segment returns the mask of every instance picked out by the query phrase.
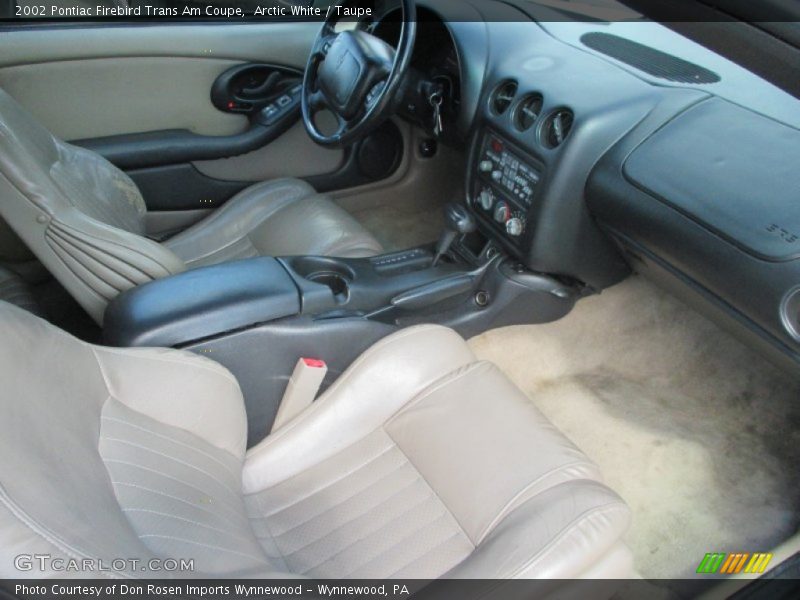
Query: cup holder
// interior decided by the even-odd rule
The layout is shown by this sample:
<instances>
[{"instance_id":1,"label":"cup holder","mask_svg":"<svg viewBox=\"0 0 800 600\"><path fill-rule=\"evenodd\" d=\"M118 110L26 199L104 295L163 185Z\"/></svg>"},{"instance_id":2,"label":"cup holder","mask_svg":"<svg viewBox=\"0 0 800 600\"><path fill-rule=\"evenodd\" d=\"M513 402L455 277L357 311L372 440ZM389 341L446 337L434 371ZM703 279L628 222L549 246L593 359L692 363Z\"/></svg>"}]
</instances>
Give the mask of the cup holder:
<instances>
[{"instance_id":1,"label":"cup holder","mask_svg":"<svg viewBox=\"0 0 800 600\"><path fill-rule=\"evenodd\" d=\"M338 303L344 303L349 299L350 285L355 275L351 268L345 264L330 258L320 257L298 257L292 261L291 266L294 271L308 281L328 287Z\"/></svg>"},{"instance_id":2,"label":"cup holder","mask_svg":"<svg viewBox=\"0 0 800 600\"><path fill-rule=\"evenodd\" d=\"M312 282L327 286L332 292L337 301L342 302L346 302L349 296L349 283L341 274L333 272L326 272L316 272L305 276L306 279Z\"/></svg>"}]
</instances>

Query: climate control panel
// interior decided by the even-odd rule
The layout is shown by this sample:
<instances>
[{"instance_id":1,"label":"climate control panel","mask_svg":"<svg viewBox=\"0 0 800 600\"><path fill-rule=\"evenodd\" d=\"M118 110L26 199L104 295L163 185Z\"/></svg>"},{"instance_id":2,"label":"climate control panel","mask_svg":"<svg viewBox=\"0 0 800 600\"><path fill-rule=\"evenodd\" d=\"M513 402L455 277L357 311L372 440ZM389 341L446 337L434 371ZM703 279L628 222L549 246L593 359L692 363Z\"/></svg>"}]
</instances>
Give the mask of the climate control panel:
<instances>
[{"instance_id":1,"label":"climate control panel","mask_svg":"<svg viewBox=\"0 0 800 600\"><path fill-rule=\"evenodd\" d=\"M493 133L486 133L480 143L479 152L474 167L471 202L476 213L495 230L507 239L517 244L527 229L529 211L533 205L537 187L542 177L542 170L513 150L508 142Z\"/></svg>"}]
</instances>

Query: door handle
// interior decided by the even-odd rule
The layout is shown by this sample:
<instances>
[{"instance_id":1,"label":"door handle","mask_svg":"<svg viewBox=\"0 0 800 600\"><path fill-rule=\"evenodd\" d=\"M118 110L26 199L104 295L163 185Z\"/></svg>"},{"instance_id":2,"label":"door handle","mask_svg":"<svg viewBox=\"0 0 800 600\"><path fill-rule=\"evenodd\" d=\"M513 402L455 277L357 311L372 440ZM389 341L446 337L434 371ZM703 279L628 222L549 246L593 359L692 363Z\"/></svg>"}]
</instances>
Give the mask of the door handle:
<instances>
[{"instance_id":1,"label":"door handle","mask_svg":"<svg viewBox=\"0 0 800 600\"><path fill-rule=\"evenodd\" d=\"M261 84L247 85L240 90L241 95L248 98L268 98L271 90L277 86L280 79L281 79L281 75L273 71L274 72L269 73Z\"/></svg>"},{"instance_id":2,"label":"door handle","mask_svg":"<svg viewBox=\"0 0 800 600\"><path fill-rule=\"evenodd\" d=\"M211 101L216 108L224 112L254 114L288 92L302 81L302 73L292 68L258 63L245 63L229 68L218 76L211 87Z\"/></svg>"}]
</instances>

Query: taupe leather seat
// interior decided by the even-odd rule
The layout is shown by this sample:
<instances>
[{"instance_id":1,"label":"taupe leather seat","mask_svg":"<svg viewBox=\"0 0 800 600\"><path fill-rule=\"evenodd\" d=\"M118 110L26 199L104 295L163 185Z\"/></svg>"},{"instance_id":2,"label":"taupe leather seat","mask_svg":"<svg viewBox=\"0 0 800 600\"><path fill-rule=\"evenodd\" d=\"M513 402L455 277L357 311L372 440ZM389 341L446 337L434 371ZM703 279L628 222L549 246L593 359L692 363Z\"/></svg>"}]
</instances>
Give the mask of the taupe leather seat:
<instances>
[{"instance_id":1,"label":"taupe leather seat","mask_svg":"<svg viewBox=\"0 0 800 600\"><path fill-rule=\"evenodd\" d=\"M620 539L629 522L629 508L602 483L596 466L551 425L523 394L490 363L477 361L462 339L452 331L438 326L417 326L383 339L360 357L315 403L246 452L246 420L240 388L230 372L210 360L181 351L158 349L113 349L89 345L8 304L0 303L0 368L2 372L0 466L0 577L78 575L74 572L16 572L13 557L39 553L62 559L163 558L193 559L195 577L288 576L385 578L627 577L632 573L630 554ZM122 572L141 577L153 572Z\"/></svg>"},{"instance_id":2,"label":"taupe leather seat","mask_svg":"<svg viewBox=\"0 0 800 600\"><path fill-rule=\"evenodd\" d=\"M13 272L0 266L0 301L4 301L24 309L34 314L41 315L42 312L28 284L20 277Z\"/></svg>"},{"instance_id":3,"label":"taupe leather seat","mask_svg":"<svg viewBox=\"0 0 800 600\"><path fill-rule=\"evenodd\" d=\"M145 237L145 203L132 179L97 154L58 140L6 93L0 89L0 214L51 272L97 322L101 322L107 303L125 289L190 268L251 256L307 254L358 257L381 253L381 245L349 214L303 182L290 179L261 183L246 189L194 227L161 245Z\"/></svg>"}]
</instances>

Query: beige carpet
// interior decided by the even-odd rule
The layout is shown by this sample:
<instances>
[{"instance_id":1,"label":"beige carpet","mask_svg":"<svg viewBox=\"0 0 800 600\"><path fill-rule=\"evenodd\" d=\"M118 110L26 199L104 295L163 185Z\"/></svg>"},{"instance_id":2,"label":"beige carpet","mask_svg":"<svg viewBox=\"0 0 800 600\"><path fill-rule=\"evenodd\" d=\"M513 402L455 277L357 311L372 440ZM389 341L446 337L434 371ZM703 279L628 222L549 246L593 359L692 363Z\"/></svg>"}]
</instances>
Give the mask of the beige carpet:
<instances>
[{"instance_id":1,"label":"beige carpet","mask_svg":"<svg viewBox=\"0 0 800 600\"><path fill-rule=\"evenodd\" d=\"M353 212L353 216L369 231L375 236L387 252L402 250L436 241L441 234L444 226L444 218L441 204L425 207L384 205Z\"/></svg>"},{"instance_id":2,"label":"beige carpet","mask_svg":"<svg viewBox=\"0 0 800 600\"><path fill-rule=\"evenodd\" d=\"M512 327L488 332L469 342L479 356L496 362L529 396L534 403L602 468L608 484L622 495L633 509L633 523L626 539L634 554L637 570L648 579L691 576L707 551L766 551L796 531L800 514L800 386L691 309L639 278L632 278L600 295L582 300L570 315L553 324Z\"/></svg>"}]
</instances>

